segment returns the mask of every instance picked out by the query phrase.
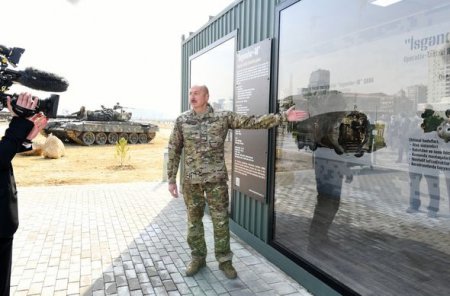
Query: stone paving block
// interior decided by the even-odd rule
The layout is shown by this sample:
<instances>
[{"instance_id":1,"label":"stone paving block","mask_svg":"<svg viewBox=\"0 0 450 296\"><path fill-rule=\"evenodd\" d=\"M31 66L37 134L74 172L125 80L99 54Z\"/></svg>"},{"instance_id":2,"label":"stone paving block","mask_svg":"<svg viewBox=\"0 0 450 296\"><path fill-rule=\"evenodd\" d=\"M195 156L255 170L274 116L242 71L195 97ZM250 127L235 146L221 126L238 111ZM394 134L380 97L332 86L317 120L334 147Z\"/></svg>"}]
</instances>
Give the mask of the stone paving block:
<instances>
[{"instance_id":1,"label":"stone paving block","mask_svg":"<svg viewBox=\"0 0 450 296\"><path fill-rule=\"evenodd\" d=\"M138 255L136 256L132 256L132 262L135 264L133 265L138 265L143 264L143 262L142 258Z\"/></svg>"},{"instance_id":2,"label":"stone paving block","mask_svg":"<svg viewBox=\"0 0 450 296\"><path fill-rule=\"evenodd\" d=\"M250 281L246 282L252 291L256 293L273 290L271 289L273 288L263 280L261 279L257 279L259 280Z\"/></svg>"},{"instance_id":3,"label":"stone paving block","mask_svg":"<svg viewBox=\"0 0 450 296\"><path fill-rule=\"evenodd\" d=\"M257 264L261 263L260 259L257 257L251 256L247 256L249 257L244 257L240 258L242 262L243 263L236 263L236 264L238 267L242 264L246 266L256 265Z\"/></svg>"},{"instance_id":4,"label":"stone paving block","mask_svg":"<svg viewBox=\"0 0 450 296\"><path fill-rule=\"evenodd\" d=\"M123 266L124 270L132 270L134 269L134 265L132 261L131 260L129 261L123 261Z\"/></svg>"},{"instance_id":5,"label":"stone paving block","mask_svg":"<svg viewBox=\"0 0 450 296\"><path fill-rule=\"evenodd\" d=\"M56 291L61 290L66 290L67 288L68 283L68 279L57 279L56 283L55 288Z\"/></svg>"},{"instance_id":6,"label":"stone paving block","mask_svg":"<svg viewBox=\"0 0 450 296\"><path fill-rule=\"evenodd\" d=\"M134 265L136 273L144 273L146 272L145 267L143 263L143 262L139 263L138 263Z\"/></svg>"},{"instance_id":7,"label":"stone paving block","mask_svg":"<svg viewBox=\"0 0 450 296\"><path fill-rule=\"evenodd\" d=\"M161 256L159 254L150 252L150 257L152 258L153 262L157 262L161 261Z\"/></svg>"},{"instance_id":8,"label":"stone paving block","mask_svg":"<svg viewBox=\"0 0 450 296\"><path fill-rule=\"evenodd\" d=\"M142 272L144 273L137 273L138 279L140 283L146 283L150 282L150 280L146 272Z\"/></svg>"},{"instance_id":9,"label":"stone paving block","mask_svg":"<svg viewBox=\"0 0 450 296\"><path fill-rule=\"evenodd\" d=\"M28 290L28 294L31 295L40 295L43 287L43 284L41 283L32 283L29 288Z\"/></svg>"},{"instance_id":10,"label":"stone paving block","mask_svg":"<svg viewBox=\"0 0 450 296\"><path fill-rule=\"evenodd\" d=\"M159 296L167 296L168 294L164 287L163 286L161 287L154 287L155 294Z\"/></svg>"},{"instance_id":11,"label":"stone paving block","mask_svg":"<svg viewBox=\"0 0 450 296\"><path fill-rule=\"evenodd\" d=\"M50 275L46 274L45 277L44 281L43 283L44 287L55 286L56 280L56 275Z\"/></svg>"},{"instance_id":12,"label":"stone paving block","mask_svg":"<svg viewBox=\"0 0 450 296\"><path fill-rule=\"evenodd\" d=\"M69 272L69 274L68 281L70 282L79 281L80 277L81 277L80 273L76 272ZM89 276L89 275L90 274L86 275Z\"/></svg>"},{"instance_id":13,"label":"stone paving block","mask_svg":"<svg viewBox=\"0 0 450 296\"><path fill-rule=\"evenodd\" d=\"M260 279L258 273L257 273L253 270L246 270L244 271L239 271L238 276L243 282L251 282ZM223 279L227 278L222 274L224 273L220 271L221 275L222 275L221 278Z\"/></svg>"},{"instance_id":14,"label":"stone paving block","mask_svg":"<svg viewBox=\"0 0 450 296\"><path fill-rule=\"evenodd\" d=\"M243 290L237 291L233 291L229 293L232 296L251 296L255 295L255 293L249 289L245 289Z\"/></svg>"},{"instance_id":15,"label":"stone paving block","mask_svg":"<svg viewBox=\"0 0 450 296\"><path fill-rule=\"evenodd\" d=\"M36 283L43 282L45 278L45 273L41 272L41 273L36 272L38 273L35 273L33 278L32 281L34 283Z\"/></svg>"},{"instance_id":16,"label":"stone paving block","mask_svg":"<svg viewBox=\"0 0 450 296\"><path fill-rule=\"evenodd\" d=\"M118 287L117 295L120 296L128 296L130 295L130 291L127 286L122 286L124 287Z\"/></svg>"},{"instance_id":17,"label":"stone paving block","mask_svg":"<svg viewBox=\"0 0 450 296\"><path fill-rule=\"evenodd\" d=\"M294 287L289 284L283 282L279 282L279 283L268 284L272 287L273 290L282 295L283 295L296 292L297 291Z\"/></svg>"},{"instance_id":18,"label":"stone paving block","mask_svg":"<svg viewBox=\"0 0 450 296\"><path fill-rule=\"evenodd\" d=\"M151 258L150 254L147 250L146 248L145 250L140 252L140 255L143 260L144 265L145 263L145 259L149 259ZM145 245L144 247L146 247Z\"/></svg>"},{"instance_id":19,"label":"stone paving block","mask_svg":"<svg viewBox=\"0 0 450 296\"><path fill-rule=\"evenodd\" d=\"M35 271L34 269L25 269L22 273L22 274L21 278L24 279L32 279L34 275Z\"/></svg>"},{"instance_id":20,"label":"stone paving block","mask_svg":"<svg viewBox=\"0 0 450 296\"><path fill-rule=\"evenodd\" d=\"M114 269L114 274L117 275L125 275L125 268L124 270L123 266L115 266Z\"/></svg>"},{"instance_id":21,"label":"stone paving block","mask_svg":"<svg viewBox=\"0 0 450 296\"><path fill-rule=\"evenodd\" d=\"M137 275L135 270L133 269L129 269L131 270L125 270L125 272L127 279L132 279L137 278Z\"/></svg>"},{"instance_id":22,"label":"stone paving block","mask_svg":"<svg viewBox=\"0 0 450 296\"><path fill-rule=\"evenodd\" d=\"M144 295L147 295L154 294L154 291L152 287L151 283L145 283L140 285L141 287L141 289Z\"/></svg>"},{"instance_id":23,"label":"stone paving block","mask_svg":"<svg viewBox=\"0 0 450 296\"><path fill-rule=\"evenodd\" d=\"M165 286L166 291L175 291L177 289L175 283L171 280L164 280L163 282L164 288Z\"/></svg>"},{"instance_id":24,"label":"stone paving block","mask_svg":"<svg viewBox=\"0 0 450 296\"><path fill-rule=\"evenodd\" d=\"M174 265L176 264L167 264L166 267L167 271L171 274L173 273L177 273L178 272L178 268Z\"/></svg>"},{"instance_id":25,"label":"stone paving block","mask_svg":"<svg viewBox=\"0 0 450 296\"><path fill-rule=\"evenodd\" d=\"M157 270L153 267L150 267L146 268L146 271L149 277L157 276L158 274Z\"/></svg>"},{"instance_id":26,"label":"stone paving block","mask_svg":"<svg viewBox=\"0 0 450 296\"><path fill-rule=\"evenodd\" d=\"M183 282L184 283L176 283L176 285L178 292L183 295L187 295L191 293L191 292L188 286Z\"/></svg>"},{"instance_id":27,"label":"stone paving block","mask_svg":"<svg viewBox=\"0 0 450 296\"><path fill-rule=\"evenodd\" d=\"M79 284L81 283L77 282L70 282L67 287L67 290L68 294L78 294L79 292Z\"/></svg>"},{"instance_id":28,"label":"stone paving block","mask_svg":"<svg viewBox=\"0 0 450 296\"><path fill-rule=\"evenodd\" d=\"M128 253L123 253L121 254L121 258L123 262L127 261L131 261L131 257L130 253L126 252Z\"/></svg>"},{"instance_id":29,"label":"stone paving block","mask_svg":"<svg viewBox=\"0 0 450 296\"><path fill-rule=\"evenodd\" d=\"M41 296L50 296L54 295L54 287L43 287L41 291Z\"/></svg>"},{"instance_id":30,"label":"stone paving block","mask_svg":"<svg viewBox=\"0 0 450 296\"><path fill-rule=\"evenodd\" d=\"M105 283L105 294L108 295L117 294L117 288L116 283L112 282L110 283Z\"/></svg>"},{"instance_id":31,"label":"stone paving block","mask_svg":"<svg viewBox=\"0 0 450 296\"><path fill-rule=\"evenodd\" d=\"M117 275L115 278L115 282L117 285L118 286L126 286L127 284L127 280L125 276L123 275Z\"/></svg>"},{"instance_id":32,"label":"stone paving block","mask_svg":"<svg viewBox=\"0 0 450 296\"><path fill-rule=\"evenodd\" d=\"M162 259L164 265L172 264L173 262L171 257L167 255L168 256L164 256L160 258Z\"/></svg>"},{"instance_id":33,"label":"stone paving block","mask_svg":"<svg viewBox=\"0 0 450 296\"><path fill-rule=\"evenodd\" d=\"M89 286L80 286L79 289L79 295L88 296L92 295L93 293L92 288L89 284Z\"/></svg>"},{"instance_id":34,"label":"stone paving block","mask_svg":"<svg viewBox=\"0 0 450 296\"><path fill-rule=\"evenodd\" d=\"M204 296L206 295L203 290L199 287L198 286L196 287L192 287L190 288L192 292L193 295L198 296ZM212 290L211 293L213 292Z\"/></svg>"},{"instance_id":35,"label":"stone paving block","mask_svg":"<svg viewBox=\"0 0 450 296\"><path fill-rule=\"evenodd\" d=\"M219 269L214 254L212 222L209 216L204 216L205 234L208 247L207 266L192 278L184 275L186 266L191 259L190 250L186 240L186 214L183 200L169 198L165 184L153 183L137 183L130 189L129 184L96 185L20 188L22 213L28 217L16 235L13 263L12 290L15 295L91 295L231 295L270 293L275 296L281 292L308 293L300 286L255 251L232 234L231 247L234 254L233 262L238 272L238 279L229 281ZM39 190L43 199L36 202L33 198ZM32 221L47 221L44 225ZM286 282L290 288L280 287ZM45 219L36 217L45 213Z\"/></svg>"},{"instance_id":36,"label":"stone paving block","mask_svg":"<svg viewBox=\"0 0 450 296\"><path fill-rule=\"evenodd\" d=\"M233 280L228 280L222 283L228 292L234 291L237 290L241 290L246 289L246 285L238 278Z\"/></svg>"},{"instance_id":37,"label":"stone paving block","mask_svg":"<svg viewBox=\"0 0 450 296\"><path fill-rule=\"evenodd\" d=\"M140 286L138 278L132 278L134 279L129 279L128 282L128 286L130 291L136 290L141 288L140 287Z\"/></svg>"},{"instance_id":38,"label":"stone paving block","mask_svg":"<svg viewBox=\"0 0 450 296\"><path fill-rule=\"evenodd\" d=\"M56 277L58 279L67 279L69 278L70 270L68 269L59 269Z\"/></svg>"},{"instance_id":39,"label":"stone paving block","mask_svg":"<svg viewBox=\"0 0 450 296\"><path fill-rule=\"evenodd\" d=\"M153 287L163 286L161 285L163 285L161 279L160 280L159 276L153 276L155 277L150 277L150 281Z\"/></svg>"},{"instance_id":40,"label":"stone paving block","mask_svg":"<svg viewBox=\"0 0 450 296\"><path fill-rule=\"evenodd\" d=\"M92 295L95 296L103 296L105 295L105 291L103 290L97 290L93 291Z\"/></svg>"},{"instance_id":41,"label":"stone paving block","mask_svg":"<svg viewBox=\"0 0 450 296\"><path fill-rule=\"evenodd\" d=\"M185 277L185 281L188 287L190 287L190 288L198 286L198 284L196 280L192 277Z\"/></svg>"},{"instance_id":42,"label":"stone paving block","mask_svg":"<svg viewBox=\"0 0 450 296\"><path fill-rule=\"evenodd\" d=\"M163 280L167 280L171 279L171 275L170 275L169 271L164 269L165 270L159 270L158 273L161 279Z\"/></svg>"},{"instance_id":43,"label":"stone paving block","mask_svg":"<svg viewBox=\"0 0 450 296\"><path fill-rule=\"evenodd\" d=\"M220 295L220 294L225 293L227 292L226 288L219 282L214 282L210 284L213 289L216 293Z\"/></svg>"},{"instance_id":44,"label":"stone paving block","mask_svg":"<svg viewBox=\"0 0 450 296\"><path fill-rule=\"evenodd\" d=\"M107 272L103 273L103 279L105 283L113 282L115 278L114 276L114 272ZM83 282L88 280L91 281L90 276L81 276L81 281Z\"/></svg>"},{"instance_id":45,"label":"stone paving block","mask_svg":"<svg viewBox=\"0 0 450 296\"><path fill-rule=\"evenodd\" d=\"M200 279L198 280L197 281L197 282L200 288L204 291L211 290L213 289L209 282L205 279Z\"/></svg>"},{"instance_id":46,"label":"stone paving block","mask_svg":"<svg viewBox=\"0 0 450 296\"><path fill-rule=\"evenodd\" d=\"M166 269L165 266L164 262L160 260L161 261L158 261L154 262L156 270L164 270Z\"/></svg>"},{"instance_id":47,"label":"stone paving block","mask_svg":"<svg viewBox=\"0 0 450 296\"><path fill-rule=\"evenodd\" d=\"M93 287L93 291L102 290L104 289L104 284L103 279L98 279L94 282Z\"/></svg>"},{"instance_id":48,"label":"stone paving block","mask_svg":"<svg viewBox=\"0 0 450 296\"><path fill-rule=\"evenodd\" d=\"M268 272L270 273L265 273L259 274L259 277L265 282L269 284L281 282L284 282L285 279L279 273L273 272Z\"/></svg>"},{"instance_id":49,"label":"stone paving block","mask_svg":"<svg viewBox=\"0 0 450 296\"><path fill-rule=\"evenodd\" d=\"M181 274L177 272L175 273L170 274L171 277L174 283L177 284L184 283L184 276Z\"/></svg>"}]
</instances>

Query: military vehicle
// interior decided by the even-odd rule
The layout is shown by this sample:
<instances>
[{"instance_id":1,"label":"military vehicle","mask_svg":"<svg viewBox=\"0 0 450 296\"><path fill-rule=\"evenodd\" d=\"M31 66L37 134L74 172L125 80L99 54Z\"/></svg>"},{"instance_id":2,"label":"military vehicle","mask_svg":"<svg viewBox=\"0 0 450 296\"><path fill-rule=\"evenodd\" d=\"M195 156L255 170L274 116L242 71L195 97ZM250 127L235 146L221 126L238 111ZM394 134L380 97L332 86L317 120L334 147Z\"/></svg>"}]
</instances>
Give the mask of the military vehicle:
<instances>
[{"instance_id":1,"label":"military vehicle","mask_svg":"<svg viewBox=\"0 0 450 296\"><path fill-rule=\"evenodd\" d=\"M64 116L59 116L55 119L50 119L43 131L44 135L52 134L65 142L71 142L87 146L95 144L101 145L110 144L115 144L120 138L124 138L131 144L143 144L148 143L155 137L156 133L159 129L158 125L130 121L132 116L132 112L126 112L122 106L118 103L112 108L106 108L102 105L100 110L90 111L86 110L84 106L77 112Z\"/></svg>"},{"instance_id":2,"label":"military vehicle","mask_svg":"<svg viewBox=\"0 0 450 296\"><path fill-rule=\"evenodd\" d=\"M430 108L426 108L421 115L423 119L421 126L425 133L436 131L438 136L442 139L447 143L450 141L450 109L446 109L445 111L436 111Z\"/></svg>"},{"instance_id":3,"label":"military vehicle","mask_svg":"<svg viewBox=\"0 0 450 296\"><path fill-rule=\"evenodd\" d=\"M302 149L307 146L313 151L320 147L326 147L334 150L339 155L346 153L354 153L354 156L359 157L363 156L365 152L372 152L386 146L383 135L384 133L384 124L380 123L375 124L371 124L364 113L357 111L337 111L316 115L295 124L293 132L298 149Z\"/></svg>"}]
</instances>

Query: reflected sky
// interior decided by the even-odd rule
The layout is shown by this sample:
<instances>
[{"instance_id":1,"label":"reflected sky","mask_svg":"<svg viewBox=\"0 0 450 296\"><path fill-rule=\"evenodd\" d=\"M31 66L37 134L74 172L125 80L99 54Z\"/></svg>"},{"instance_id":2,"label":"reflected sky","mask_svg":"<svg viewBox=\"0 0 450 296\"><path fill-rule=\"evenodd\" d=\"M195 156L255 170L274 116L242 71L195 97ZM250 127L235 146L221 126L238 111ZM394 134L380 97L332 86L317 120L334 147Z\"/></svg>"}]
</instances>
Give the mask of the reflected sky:
<instances>
[{"instance_id":1,"label":"reflected sky","mask_svg":"<svg viewBox=\"0 0 450 296\"><path fill-rule=\"evenodd\" d=\"M402 1L386 7L377 6L364 1L351 0L337 1L317 0L319 1L302 1L281 12L280 33L279 98L299 93L301 88L307 87L311 73L319 69L329 70L331 74L330 81L331 89L345 92L394 94L412 85L427 84L435 77L430 77L430 71L434 71L436 60L442 57L432 57L434 51L445 50L449 46L450 18L450 3L446 1ZM434 102L442 98L433 98Z\"/></svg>"},{"instance_id":2,"label":"reflected sky","mask_svg":"<svg viewBox=\"0 0 450 296\"><path fill-rule=\"evenodd\" d=\"M207 85L209 89L210 95L209 103L218 111L221 110L233 110L234 59L235 51L235 38L232 38L196 57L191 60L191 85Z\"/></svg>"}]
</instances>

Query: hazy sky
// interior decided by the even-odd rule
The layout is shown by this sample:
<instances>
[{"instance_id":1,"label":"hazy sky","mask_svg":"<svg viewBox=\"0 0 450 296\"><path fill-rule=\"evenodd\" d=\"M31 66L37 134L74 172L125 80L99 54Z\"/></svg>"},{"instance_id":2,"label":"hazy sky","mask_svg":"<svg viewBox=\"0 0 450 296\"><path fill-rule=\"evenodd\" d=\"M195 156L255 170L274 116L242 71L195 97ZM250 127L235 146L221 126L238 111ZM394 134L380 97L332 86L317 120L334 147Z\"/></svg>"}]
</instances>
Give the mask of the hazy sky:
<instances>
[{"instance_id":1,"label":"hazy sky","mask_svg":"<svg viewBox=\"0 0 450 296\"><path fill-rule=\"evenodd\" d=\"M174 118L180 111L181 49L181 34L188 36L190 31L195 32L207 23L210 15L217 15L235 0L177 0L167 1L145 0L5 0L1 4L2 17L1 44L8 47L21 47L25 49L17 69L22 70L29 66L45 71L54 73L66 78L70 84L68 91L61 93L59 112L76 112L83 104L89 109L98 109L101 104L108 106L120 101L122 105L138 109L148 109L157 110L168 118ZM25 89L15 84L8 93L18 92ZM39 97L48 97L49 93L38 93Z\"/></svg>"}]
</instances>

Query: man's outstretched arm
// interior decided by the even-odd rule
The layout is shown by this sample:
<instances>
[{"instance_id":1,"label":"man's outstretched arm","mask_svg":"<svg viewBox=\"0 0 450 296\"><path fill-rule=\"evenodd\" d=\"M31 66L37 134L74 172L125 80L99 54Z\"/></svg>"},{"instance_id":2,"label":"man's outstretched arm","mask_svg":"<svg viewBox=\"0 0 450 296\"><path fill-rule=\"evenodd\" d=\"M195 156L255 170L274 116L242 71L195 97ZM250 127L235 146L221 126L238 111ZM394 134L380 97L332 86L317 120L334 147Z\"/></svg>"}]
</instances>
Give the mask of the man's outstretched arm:
<instances>
[{"instance_id":1,"label":"man's outstretched arm","mask_svg":"<svg viewBox=\"0 0 450 296\"><path fill-rule=\"evenodd\" d=\"M305 111L301 110L295 110L295 107L291 107L286 111L282 113L272 113L259 116L251 115L251 116L232 113L229 123L230 128L235 129L266 129L274 127L284 122L289 121L300 121L309 118L309 113Z\"/></svg>"}]
</instances>

